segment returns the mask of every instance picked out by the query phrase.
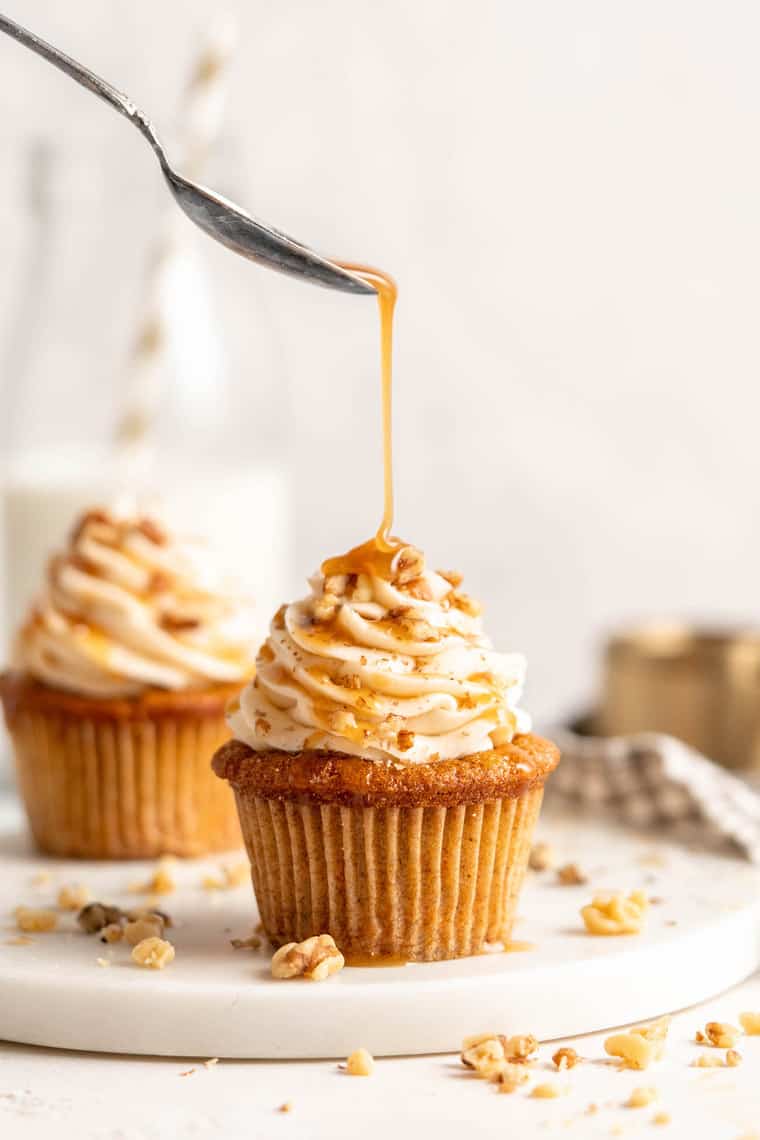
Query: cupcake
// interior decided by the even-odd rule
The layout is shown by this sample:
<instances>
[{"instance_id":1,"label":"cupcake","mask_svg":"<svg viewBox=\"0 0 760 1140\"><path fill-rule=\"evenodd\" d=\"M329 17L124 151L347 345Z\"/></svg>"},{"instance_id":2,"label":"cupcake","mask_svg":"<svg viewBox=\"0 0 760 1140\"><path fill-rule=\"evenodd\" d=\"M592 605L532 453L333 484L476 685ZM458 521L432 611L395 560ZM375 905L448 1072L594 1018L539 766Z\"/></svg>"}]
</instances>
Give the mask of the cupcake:
<instances>
[{"instance_id":1,"label":"cupcake","mask_svg":"<svg viewBox=\"0 0 760 1140\"><path fill-rule=\"evenodd\" d=\"M73 531L67 550L51 559L43 592L16 638L12 668L1 679L6 722L12 739L19 785L35 840L42 850L58 855L97 858L144 858L166 853L189 856L236 846L241 841L233 797L211 772L210 757L229 735L224 716L226 704L252 674L252 608L228 587L205 546L176 538L152 519L93 510L83 516Z\"/></svg>"},{"instance_id":2,"label":"cupcake","mask_svg":"<svg viewBox=\"0 0 760 1140\"><path fill-rule=\"evenodd\" d=\"M386 553L371 543L327 564L310 582L310 596L278 610L257 660L256 677L230 705L228 717L233 739L218 750L213 767L234 789L262 922L274 945L329 932L349 961L377 957L427 961L479 953L485 943L509 939L546 778L560 759L555 745L530 733L530 719L518 707L526 664L520 655L496 653L482 631L479 604L460 590L460 574L427 571L423 555L413 547L397 545Z\"/></svg>"}]
</instances>

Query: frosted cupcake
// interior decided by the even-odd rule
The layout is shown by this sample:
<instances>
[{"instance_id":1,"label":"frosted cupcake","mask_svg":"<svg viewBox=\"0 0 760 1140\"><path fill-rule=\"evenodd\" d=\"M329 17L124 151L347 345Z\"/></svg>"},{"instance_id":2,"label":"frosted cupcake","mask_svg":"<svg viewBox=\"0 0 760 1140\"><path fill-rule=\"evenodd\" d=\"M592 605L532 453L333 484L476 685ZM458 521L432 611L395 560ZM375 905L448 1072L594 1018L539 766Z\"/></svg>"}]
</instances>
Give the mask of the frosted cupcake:
<instances>
[{"instance_id":1,"label":"frosted cupcake","mask_svg":"<svg viewBox=\"0 0 760 1140\"><path fill-rule=\"evenodd\" d=\"M328 931L348 957L389 956L412 960L434 960L478 953L486 942L508 939L546 778L560 758L555 745L530 733L530 720L518 706L526 666L521 655L496 653L482 631L478 605L460 590L460 575L427 571L422 553L407 545L383 552L372 542L330 562L312 579L310 596L278 610L257 661L257 676L229 706L232 739L217 752L213 767L234 786L262 922L276 945Z\"/></svg>"},{"instance_id":2,"label":"frosted cupcake","mask_svg":"<svg viewBox=\"0 0 760 1140\"><path fill-rule=\"evenodd\" d=\"M252 607L228 589L205 546L175 538L153 520L94 510L86 514L74 528L67 550L51 559L43 593L16 638L12 668L2 679L2 699L14 749L18 780L34 836L41 849L58 855L103 858L149 857L168 852L186 856L230 848L240 841L233 798L211 773L210 756L229 735L224 716L225 705L252 674Z\"/></svg>"}]
</instances>

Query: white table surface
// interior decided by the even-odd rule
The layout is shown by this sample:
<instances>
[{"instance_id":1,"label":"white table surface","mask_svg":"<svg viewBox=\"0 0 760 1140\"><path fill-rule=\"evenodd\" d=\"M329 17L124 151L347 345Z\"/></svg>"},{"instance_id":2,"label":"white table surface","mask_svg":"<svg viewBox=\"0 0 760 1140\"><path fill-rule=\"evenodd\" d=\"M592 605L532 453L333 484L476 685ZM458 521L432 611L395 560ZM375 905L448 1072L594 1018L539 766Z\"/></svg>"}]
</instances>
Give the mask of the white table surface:
<instances>
[{"instance_id":1,"label":"white table surface","mask_svg":"<svg viewBox=\"0 0 760 1140\"><path fill-rule=\"evenodd\" d=\"M665 1059L644 1073L619 1072L602 1050L605 1034L573 1039L572 1044L586 1062L568 1073L556 1074L549 1058L557 1045L544 1046L529 1087L501 1096L494 1087L467 1074L455 1055L378 1060L372 1078L347 1077L334 1062L264 1062L224 1060L207 1069L199 1059L138 1058L51 1050L0 1042L0 1137L4 1140L170 1140L174 1137L253 1140L283 1137L368 1140L434 1135L440 1139L499 1134L527 1139L558 1134L588 1138L655 1134L670 1137L760 1140L760 1037L740 1039L743 1063L736 1068L696 1069L689 1063L704 1050L692 1043L695 1030L711 1019L736 1023L740 1010L760 1010L760 973L723 995L673 1017ZM657 1103L639 1110L622 1107L632 1088L652 1085L660 1091ZM564 1091L555 1101L530 1098L529 1088L547 1079ZM472 1031L531 1032L531 1026L472 1026ZM658 1110L668 1111L672 1122L661 1128L651 1121ZM292 1101L292 1112L280 1113L277 1107ZM586 1113L590 1103L599 1106L594 1116Z\"/></svg>"}]
</instances>

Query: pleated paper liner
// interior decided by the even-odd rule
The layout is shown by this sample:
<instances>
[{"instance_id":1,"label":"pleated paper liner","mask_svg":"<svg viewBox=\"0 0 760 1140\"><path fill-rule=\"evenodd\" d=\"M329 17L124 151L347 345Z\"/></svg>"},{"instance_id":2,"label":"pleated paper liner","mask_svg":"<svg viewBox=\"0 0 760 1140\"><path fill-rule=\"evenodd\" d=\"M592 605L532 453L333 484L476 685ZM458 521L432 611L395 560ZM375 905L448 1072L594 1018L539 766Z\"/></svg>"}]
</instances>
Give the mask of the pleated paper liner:
<instances>
[{"instance_id":1,"label":"pleated paper liner","mask_svg":"<svg viewBox=\"0 0 760 1140\"><path fill-rule=\"evenodd\" d=\"M314 934L329 933L347 958L383 957L426 962L476 954L489 942L509 939L543 794L543 779L522 780L523 788L509 795L472 802L433 804L383 804L312 801L298 792L260 795L255 787L257 758L252 752L246 766L233 763L228 773L235 788L242 829L252 867L255 891L264 928L274 944L302 940ZM547 772L559 757L552 745L547 746ZM220 774L227 768L218 758L214 765ZM334 798L345 798L338 786Z\"/></svg>"},{"instance_id":2,"label":"pleated paper liner","mask_svg":"<svg viewBox=\"0 0 760 1140\"><path fill-rule=\"evenodd\" d=\"M7 721L12 740L18 782L33 834L40 849L56 856L119 859L156 857L167 852L186 857L239 847L241 839L233 795L213 774L209 762L215 750L230 736L223 713L226 701L233 690L225 686L200 695L194 703L187 693L173 702L173 694L160 694L160 699L134 701L87 701L6 676L2 687Z\"/></svg>"}]
</instances>

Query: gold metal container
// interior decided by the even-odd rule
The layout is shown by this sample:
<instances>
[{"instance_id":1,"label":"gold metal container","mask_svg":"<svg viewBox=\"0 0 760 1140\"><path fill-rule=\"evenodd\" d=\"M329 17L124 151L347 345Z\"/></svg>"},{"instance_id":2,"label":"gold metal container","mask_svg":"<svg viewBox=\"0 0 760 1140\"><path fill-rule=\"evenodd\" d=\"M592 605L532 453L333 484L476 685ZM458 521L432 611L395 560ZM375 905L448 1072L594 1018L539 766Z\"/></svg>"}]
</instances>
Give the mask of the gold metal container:
<instances>
[{"instance_id":1,"label":"gold metal container","mask_svg":"<svg viewBox=\"0 0 760 1140\"><path fill-rule=\"evenodd\" d=\"M602 695L593 730L606 736L657 730L678 737L707 756L731 768L760 771L760 631L697 628L686 625L660 623L626 630L612 637L606 647Z\"/></svg>"}]
</instances>

